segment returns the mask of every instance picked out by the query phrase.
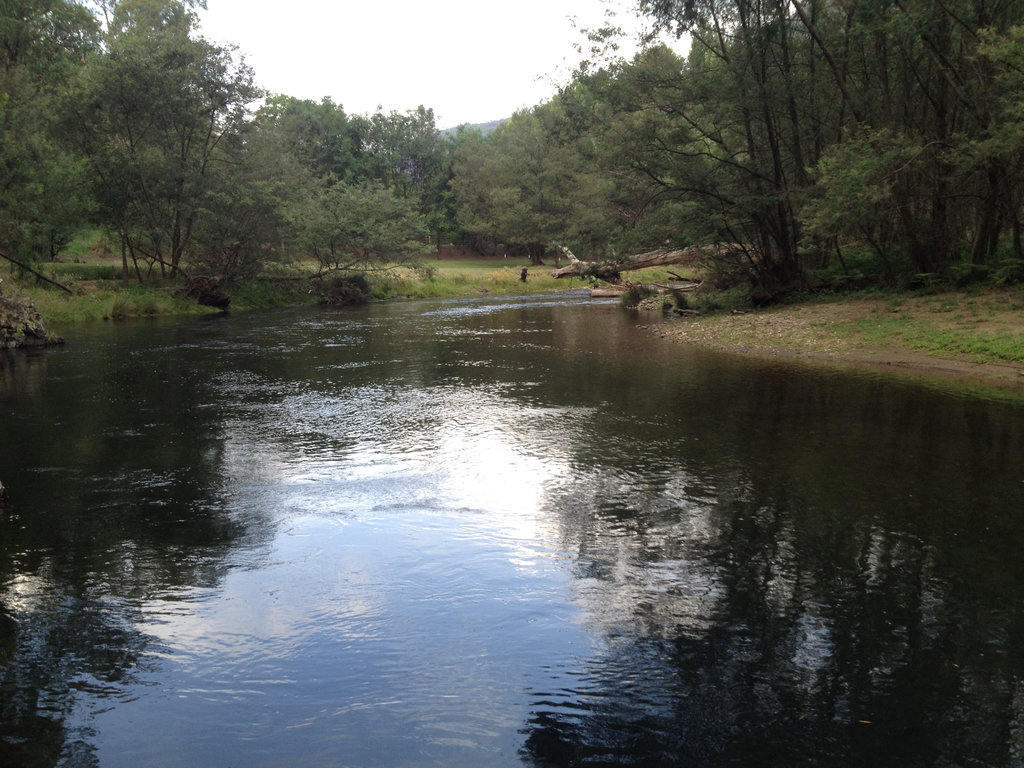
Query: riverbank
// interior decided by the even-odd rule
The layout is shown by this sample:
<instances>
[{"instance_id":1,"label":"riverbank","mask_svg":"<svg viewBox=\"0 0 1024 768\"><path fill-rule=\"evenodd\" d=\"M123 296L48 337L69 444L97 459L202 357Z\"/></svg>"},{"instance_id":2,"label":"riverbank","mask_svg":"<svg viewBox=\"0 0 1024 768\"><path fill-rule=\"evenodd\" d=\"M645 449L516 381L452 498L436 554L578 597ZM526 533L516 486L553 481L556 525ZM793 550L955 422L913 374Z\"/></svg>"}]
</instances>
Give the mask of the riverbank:
<instances>
[{"instance_id":1,"label":"riverbank","mask_svg":"<svg viewBox=\"0 0 1024 768\"><path fill-rule=\"evenodd\" d=\"M4 289L9 293L33 302L49 327L70 336L76 324L99 320L129 320L142 317L195 315L223 311L215 307L201 306L186 292L183 280L152 277L142 284L123 284L119 266L111 254L102 254L85 261L47 263L40 268L48 278L58 281L63 290L41 283L30 276L5 275ZM421 298L452 298L490 294L512 295L552 291L581 286L579 280L554 280L549 266L533 267L526 260L486 258L470 259L427 259L421 272L405 269L375 272L367 274L368 301ZM316 303L328 300L330 277L315 279L315 265L295 263L277 273L219 286L230 300L229 311L246 311Z\"/></svg>"},{"instance_id":2,"label":"riverbank","mask_svg":"<svg viewBox=\"0 0 1024 768\"><path fill-rule=\"evenodd\" d=\"M850 294L826 300L819 299L760 310L681 317L650 324L651 330L669 340L750 355L792 358L886 368L1024 388L1024 287L983 287L929 294ZM17 286L35 303L50 329L69 336L78 322L97 319L119 320L152 315L180 315L218 311L185 298L175 286L155 283L125 287L116 279L98 280L86 272L88 264L49 265L73 289L69 294L27 283ZM521 281L521 264L513 260L477 259L449 259L430 262L434 269L429 277L398 273L377 274L370 280L376 298L453 298L461 296L534 293L580 286L580 281L554 280L549 267L530 267L527 282ZM231 287L232 310L264 309L317 301L306 279L286 274ZM666 276L645 272L629 276L634 283L665 282ZM116 272L115 265L98 264L91 268Z\"/></svg>"},{"instance_id":3,"label":"riverbank","mask_svg":"<svg viewBox=\"0 0 1024 768\"><path fill-rule=\"evenodd\" d=\"M680 317L648 326L653 332L672 342L691 344L731 352L772 357L786 357L862 366L881 367L934 376L977 381L1000 386L1024 388L1024 289L1013 287L939 293L931 295L897 295L883 298L848 296L834 300L820 300L740 313Z\"/></svg>"}]
</instances>

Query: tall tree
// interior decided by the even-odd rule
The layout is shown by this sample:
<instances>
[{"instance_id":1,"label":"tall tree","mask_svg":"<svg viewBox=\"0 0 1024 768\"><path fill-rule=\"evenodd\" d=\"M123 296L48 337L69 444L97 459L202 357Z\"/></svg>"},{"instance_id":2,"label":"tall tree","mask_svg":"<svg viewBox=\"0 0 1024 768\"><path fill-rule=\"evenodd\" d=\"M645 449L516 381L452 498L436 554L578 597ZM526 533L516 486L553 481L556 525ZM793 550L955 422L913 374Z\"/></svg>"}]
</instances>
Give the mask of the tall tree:
<instances>
[{"instance_id":1,"label":"tall tree","mask_svg":"<svg viewBox=\"0 0 1024 768\"><path fill-rule=\"evenodd\" d=\"M64 0L0 0L0 250L19 260L31 261L54 256L88 217L90 202L79 158L63 149L56 116L62 91L98 41L98 24L84 8Z\"/></svg>"},{"instance_id":2,"label":"tall tree","mask_svg":"<svg viewBox=\"0 0 1024 768\"><path fill-rule=\"evenodd\" d=\"M539 110L519 112L486 137L479 134L466 136L458 145L455 154L452 188L456 198L460 225L471 234L525 249L534 264L540 264L546 249L562 240L567 224L572 218L572 173L571 148L559 144L546 129Z\"/></svg>"},{"instance_id":3,"label":"tall tree","mask_svg":"<svg viewBox=\"0 0 1024 768\"><path fill-rule=\"evenodd\" d=\"M176 275L190 249L198 218L217 175L211 172L215 163L228 161L229 138L247 129L249 105L261 95L251 69L236 59L233 52L194 36L195 17L177 0L135 0L114 5L104 54L91 59L71 106L70 116L79 127L79 147L89 159L106 222L121 235L126 277L130 257L141 280L140 263L159 267L162 274Z\"/></svg>"},{"instance_id":4,"label":"tall tree","mask_svg":"<svg viewBox=\"0 0 1024 768\"><path fill-rule=\"evenodd\" d=\"M426 222L417 210L413 200L399 197L375 180L356 184L321 184L312 190L309 198L293 209L293 219L303 250L317 259L320 273L361 273L391 269L397 266L416 266L425 248Z\"/></svg>"},{"instance_id":5,"label":"tall tree","mask_svg":"<svg viewBox=\"0 0 1024 768\"><path fill-rule=\"evenodd\" d=\"M342 107L327 97L318 102L281 95L277 95L267 99L256 115L256 121L263 133L277 135L282 143L282 150L290 153L317 178L346 182L363 181L371 176L372 161L368 153L369 120L360 116L348 115Z\"/></svg>"},{"instance_id":6,"label":"tall tree","mask_svg":"<svg viewBox=\"0 0 1024 768\"><path fill-rule=\"evenodd\" d=\"M691 159L709 158L712 176L689 188L688 194L703 196L717 211L722 221L721 238L733 242L750 253L749 266L769 292L799 278L803 267L799 246L801 237L801 193L807 183L806 168L817 161L816 152L830 137L820 135L827 125L827 101L819 97L816 70L804 40L797 34L790 4L776 0L710 0L694 3L671 0L642 0L641 6L661 27L689 34L693 42L687 66L680 72L674 113L679 115L682 129L666 151Z\"/></svg>"}]
</instances>

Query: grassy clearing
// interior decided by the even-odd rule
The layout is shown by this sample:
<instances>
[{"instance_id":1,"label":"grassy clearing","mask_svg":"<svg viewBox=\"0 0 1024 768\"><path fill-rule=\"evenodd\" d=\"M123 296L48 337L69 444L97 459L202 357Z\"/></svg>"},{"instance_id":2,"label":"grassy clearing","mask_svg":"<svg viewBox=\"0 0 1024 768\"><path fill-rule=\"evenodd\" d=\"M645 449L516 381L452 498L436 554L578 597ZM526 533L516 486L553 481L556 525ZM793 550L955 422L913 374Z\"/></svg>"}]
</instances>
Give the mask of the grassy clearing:
<instances>
[{"instance_id":1,"label":"grassy clearing","mask_svg":"<svg viewBox=\"0 0 1024 768\"><path fill-rule=\"evenodd\" d=\"M550 276L552 268L548 266L532 267L517 263L513 265L495 261L496 260L448 260L428 263L435 269L430 277L420 277L408 271L377 274L370 279L377 298L455 298L461 296L488 294L515 295L579 288L585 285L581 280L554 279ZM526 281L521 281L521 270L525 267L528 271Z\"/></svg>"}]
</instances>

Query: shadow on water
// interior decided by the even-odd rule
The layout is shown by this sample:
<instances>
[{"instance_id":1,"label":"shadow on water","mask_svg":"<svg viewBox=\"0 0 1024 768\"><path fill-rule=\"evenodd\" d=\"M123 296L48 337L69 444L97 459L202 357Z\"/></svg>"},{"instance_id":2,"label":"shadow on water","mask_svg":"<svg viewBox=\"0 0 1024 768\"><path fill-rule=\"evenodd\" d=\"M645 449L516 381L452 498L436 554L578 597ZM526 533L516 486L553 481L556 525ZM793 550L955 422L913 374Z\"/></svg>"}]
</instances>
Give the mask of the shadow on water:
<instances>
[{"instance_id":1,"label":"shadow on water","mask_svg":"<svg viewBox=\"0 0 1024 768\"><path fill-rule=\"evenodd\" d=\"M12 493L0 542L0 763L15 765L191 765L229 757L254 765L507 765L568 766L1015 765L1024 760L1024 525L1024 407L889 379L745 360L670 346L643 333L616 307L560 299L393 305L357 311L288 311L196 323L96 327L62 350L0 358L0 477Z\"/></svg>"}]
</instances>

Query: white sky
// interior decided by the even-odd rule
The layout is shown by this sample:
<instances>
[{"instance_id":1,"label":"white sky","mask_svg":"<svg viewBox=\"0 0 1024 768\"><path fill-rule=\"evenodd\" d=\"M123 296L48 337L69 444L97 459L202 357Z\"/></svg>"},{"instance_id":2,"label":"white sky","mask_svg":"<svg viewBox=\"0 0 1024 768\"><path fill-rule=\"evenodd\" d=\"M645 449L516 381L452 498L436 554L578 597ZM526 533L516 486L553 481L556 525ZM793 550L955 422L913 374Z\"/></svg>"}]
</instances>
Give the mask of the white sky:
<instances>
[{"instance_id":1,"label":"white sky","mask_svg":"<svg viewBox=\"0 0 1024 768\"><path fill-rule=\"evenodd\" d=\"M521 0L491 3L484 0L287 0L207 0L208 10L199 12L204 36L220 45L236 45L256 72L257 82L269 91L317 101L327 95L351 114L412 110L421 104L433 108L439 129L500 119L549 99L566 81L580 58L573 45L588 47L581 28L602 26L608 8L616 12L615 23L627 30L643 26L632 9L636 0Z\"/></svg>"}]
</instances>

